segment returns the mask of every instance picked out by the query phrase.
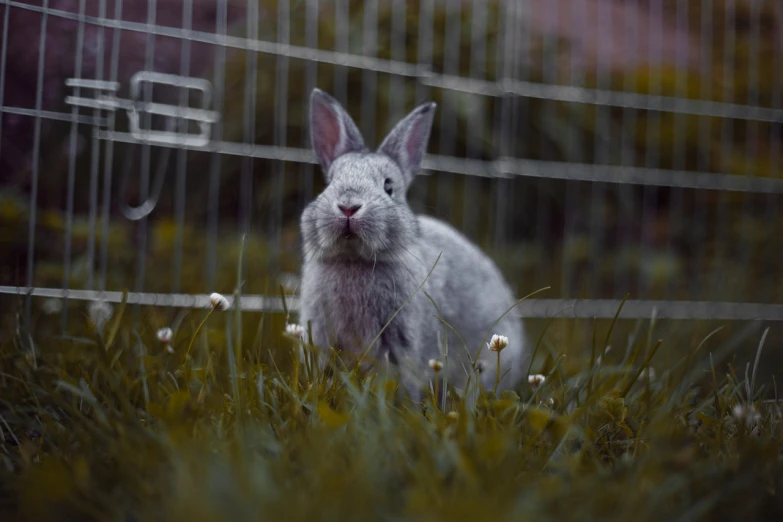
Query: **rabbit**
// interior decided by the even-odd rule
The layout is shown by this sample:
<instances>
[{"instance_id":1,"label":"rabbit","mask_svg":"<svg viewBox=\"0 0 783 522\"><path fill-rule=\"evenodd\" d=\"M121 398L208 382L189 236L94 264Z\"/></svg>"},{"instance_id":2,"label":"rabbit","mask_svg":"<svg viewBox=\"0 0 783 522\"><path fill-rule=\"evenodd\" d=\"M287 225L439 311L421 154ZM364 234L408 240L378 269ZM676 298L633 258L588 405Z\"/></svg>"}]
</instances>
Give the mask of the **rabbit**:
<instances>
[{"instance_id":1,"label":"rabbit","mask_svg":"<svg viewBox=\"0 0 783 522\"><path fill-rule=\"evenodd\" d=\"M514 388L526 373L527 352L521 319L513 313L514 297L498 267L472 242L451 226L430 216L414 215L406 200L407 190L419 170L428 145L436 105L433 101L418 106L395 125L375 152L369 151L357 126L337 100L317 87L310 96L310 136L312 147L325 177L326 187L302 212L300 223L303 250L299 318L304 328L310 328L310 342L321 350L320 365L325 365L325 350L361 357L380 333L367 357L390 362L399 371L412 399L421 399L422 384L432 377L431 359L445 363L444 372L450 384L463 389L470 373L490 391L495 387L497 354L487 349L491 334L507 336L509 345L500 351L501 373L500 390ZM474 372L469 361L479 353Z\"/></svg>"}]
</instances>

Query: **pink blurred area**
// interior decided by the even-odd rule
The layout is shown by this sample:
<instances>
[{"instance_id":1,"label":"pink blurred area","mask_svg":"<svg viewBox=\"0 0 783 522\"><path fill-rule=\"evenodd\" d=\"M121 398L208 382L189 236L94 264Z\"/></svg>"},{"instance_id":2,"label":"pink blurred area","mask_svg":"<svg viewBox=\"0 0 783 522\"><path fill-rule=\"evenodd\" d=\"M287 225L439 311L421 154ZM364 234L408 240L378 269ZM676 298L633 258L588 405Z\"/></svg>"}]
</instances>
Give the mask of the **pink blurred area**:
<instances>
[{"instance_id":1,"label":"pink blurred area","mask_svg":"<svg viewBox=\"0 0 783 522\"><path fill-rule=\"evenodd\" d=\"M675 62L679 60L687 67L697 67L699 58L699 43L695 38L695 31L672 22L673 16L664 17L663 5L656 9L655 2L624 0L532 0L525 3L533 30L544 34L555 35L567 41L577 53L569 59L578 67L616 69Z\"/></svg>"}]
</instances>

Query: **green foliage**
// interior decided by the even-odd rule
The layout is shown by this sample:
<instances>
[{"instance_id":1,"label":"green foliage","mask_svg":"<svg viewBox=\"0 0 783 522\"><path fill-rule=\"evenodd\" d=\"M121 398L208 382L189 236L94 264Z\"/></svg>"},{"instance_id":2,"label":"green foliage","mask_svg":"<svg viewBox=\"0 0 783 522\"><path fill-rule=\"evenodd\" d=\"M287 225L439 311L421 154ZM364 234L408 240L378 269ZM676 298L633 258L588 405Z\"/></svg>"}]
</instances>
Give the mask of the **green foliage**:
<instances>
[{"instance_id":1,"label":"green foliage","mask_svg":"<svg viewBox=\"0 0 783 522\"><path fill-rule=\"evenodd\" d=\"M721 345L715 330L678 361L669 361L652 325L617 345L618 330L594 331L587 357L581 341L554 337L539 345L532 367L546 379L496 396L490 390L448 390L444 404L429 398L421 405L412 404L390 374L345 369L330 376L314 371L311 359L298 364L298 339L282 336L283 318L266 316L252 326L235 311L196 311L174 325L174 339L167 345L154 336L158 324L134 324L121 305L102 327L82 320L69 336L46 337L40 327L32 336L22 323L0 345L0 502L6 520L481 520L724 520L775 518L783 515L780 491L783 482L781 408L756 377L758 362L744 374L723 363L734 347ZM268 342L262 333L275 329Z\"/></svg>"}]
</instances>

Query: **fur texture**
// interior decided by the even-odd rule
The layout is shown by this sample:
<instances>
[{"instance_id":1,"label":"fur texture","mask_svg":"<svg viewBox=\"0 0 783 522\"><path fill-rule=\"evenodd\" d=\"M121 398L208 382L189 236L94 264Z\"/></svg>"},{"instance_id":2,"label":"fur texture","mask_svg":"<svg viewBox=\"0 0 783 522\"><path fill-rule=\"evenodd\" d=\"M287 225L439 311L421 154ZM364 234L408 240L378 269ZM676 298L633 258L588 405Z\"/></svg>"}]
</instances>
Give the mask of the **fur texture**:
<instances>
[{"instance_id":1,"label":"fur texture","mask_svg":"<svg viewBox=\"0 0 783 522\"><path fill-rule=\"evenodd\" d=\"M302 276L300 322L312 329L312 342L322 350L334 348L345 355L361 355L401 305L413 294L434 267L430 278L401 310L377 340L369 356L377 360L387 359L399 366L406 386L417 397L416 389L432 374L427 362L434 358L442 361L447 348L446 368L449 382L463 388L470 370L470 358L480 353L481 379L490 390L494 385L497 355L480 344L495 333L509 337L509 344L501 353L502 388L514 387L525 374L527 354L521 321L511 311L490 331L493 323L511 308L515 299L498 268L480 249L452 227L434 218L414 215L405 198L425 154L436 105L430 102L419 106L395 126L375 153L368 150L355 123L335 99L316 88L311 95L310 117L312 146L328 182L324 191L304 209L301 219L304 255Z\"/></svg>"}]
</instances>

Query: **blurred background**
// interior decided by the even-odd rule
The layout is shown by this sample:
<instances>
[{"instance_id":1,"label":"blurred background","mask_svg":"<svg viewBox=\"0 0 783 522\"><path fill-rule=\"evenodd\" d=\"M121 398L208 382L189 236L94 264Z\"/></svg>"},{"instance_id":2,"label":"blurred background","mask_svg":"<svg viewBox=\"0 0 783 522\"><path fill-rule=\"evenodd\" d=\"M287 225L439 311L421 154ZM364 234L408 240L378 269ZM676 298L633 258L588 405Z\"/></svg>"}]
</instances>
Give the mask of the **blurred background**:
<instances>
[{"instance_id":1,"label":"blurred background","mask_svg":"<svg viewBox=\"0 0 783 522\"><path fill-rule=\"evenodd\" d=\"M274 294L281 283L295 294L299 263L298 216L324 185L309 150L307 114L309 92L317 85L343 102L371 145L377 145L394 123L417 104L430 99L439 103L425 168L408 195L413 210L446 219L486 250L500 265L520 297L548 285L544 298L694 301L775 305L783 303L781 147L783 143L783 1L767 0L0 0L2 59L0 63L0 285L31 287L170 293L230 292L235 288L240 234L248 232L243 293ZM141 135L131 133L128 105L110 110L93 106L100 96L193 108L191 121L151 114L137 105ZM130 89L132 76L141 70L209 80L210 93L144 83L135 100ZM66 85L70 78L116 82L115 93ZM214 111L219 121L199 125L197 108ZM586 300L585 315L611 318L615 309L591 308ZM163 144L144 129L179 133ZM188 145L184 136L204 131L209 139ZM68 95L82 100L82 107L66 102ZM766 343L781 342L773 331ZM781 310L770 306L766 318Z\"/></svg>"}]
</instances>

